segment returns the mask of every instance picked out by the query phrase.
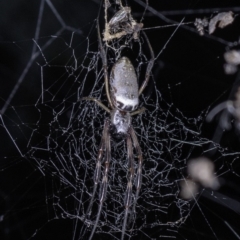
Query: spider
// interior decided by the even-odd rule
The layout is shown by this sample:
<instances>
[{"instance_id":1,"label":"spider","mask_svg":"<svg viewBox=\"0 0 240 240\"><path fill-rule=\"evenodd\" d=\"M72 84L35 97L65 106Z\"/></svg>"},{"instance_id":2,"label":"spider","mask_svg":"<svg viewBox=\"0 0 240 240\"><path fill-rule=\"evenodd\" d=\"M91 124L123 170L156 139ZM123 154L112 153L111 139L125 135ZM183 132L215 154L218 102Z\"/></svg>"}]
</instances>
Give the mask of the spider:
<instances>
[{"instance_id":1,"label":"spider","mask_svg":"<svg viewBox=\"0 0 240 240\"><path fill-rule=\"evenodd\" d=\"M106 52L101 39L99 24L97 21L97 30L100 55L102 60L106 94L110 109L97 99L89 97L84 97L83 100L88 100L96 102L101 107L110 114L110 119L105 119L101 141L96 161L96 165L94 175L94 184L92 196L86 213L86 218L89 217L98 185L100 184L99 204L96 219L89 238L91 240L94 234L98 224L104 202L106 197L108 185L108 175L111 158L111 150L110 137L114 135L115 136L126 140L127 148L127 155L129 170L127 185L124 201L125 211L121 234L121 239L123 239L125 234L128 217L131 208L132 212L135 212L136 201L137 201L141 187L143 158L141 149L138 140L131 122L131 116L142 113L145 109L145 108L138 109L139 97L147 85L155 59L153 51L147 36L144 32L142 32L150 51L151 57L146 69L145 78L140 88L139 88L136 74L132 62L125 56L121 57L113 66L110 73L110 78L108 75L108 68ZM134 179L135 173L134 164L133 145L135 149L138 159L138 165L135 179ZM134 201L132 199L132 194L133 180L134 180L136 189ZM104 163L104 170L101 174L101 167Z\"/></svg>"}]
</instances>

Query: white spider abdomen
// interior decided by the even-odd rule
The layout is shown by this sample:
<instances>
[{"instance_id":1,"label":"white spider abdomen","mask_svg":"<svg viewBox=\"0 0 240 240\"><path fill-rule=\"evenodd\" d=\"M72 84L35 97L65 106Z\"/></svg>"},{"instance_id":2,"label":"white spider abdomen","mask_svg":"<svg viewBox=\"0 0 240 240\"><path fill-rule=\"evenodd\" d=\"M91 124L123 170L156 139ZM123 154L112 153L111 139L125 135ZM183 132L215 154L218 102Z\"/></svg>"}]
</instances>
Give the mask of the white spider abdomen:
<instances>
[{"instance_id":1,"label":"white spider abdomen","mask_svg":"<svg viewBox=\"0 0 240 240\"><path fill-rule=\"evenodd\" d=\"M130 60L126 57L122 57L115 63L111 71L110 78L110 85L111 99L113 103L114 107L115 107L120 110L130 112L134 110L138 107L139 100L138 95L138 86L137 77L133 66Z\"/></svg>"}]
</instances>

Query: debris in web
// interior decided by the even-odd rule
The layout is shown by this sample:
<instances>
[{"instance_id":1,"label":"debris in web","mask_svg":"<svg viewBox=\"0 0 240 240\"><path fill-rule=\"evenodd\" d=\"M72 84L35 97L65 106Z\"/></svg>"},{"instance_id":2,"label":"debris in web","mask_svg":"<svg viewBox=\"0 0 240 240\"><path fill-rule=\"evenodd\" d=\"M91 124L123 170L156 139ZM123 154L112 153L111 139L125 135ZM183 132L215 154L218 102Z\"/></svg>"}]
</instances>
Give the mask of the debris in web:
<instances>
[{"instance_id":1,"label":"debris in web","mask_svg":"<svg viewBox=\"0 0 240 240\"><path fill-rule=\"evenodd\" d=\"M195 195L199 192L200 186L211 189L216 190L220 187L220 184L217 178L217 177L214 173L214 166L213 162L209 159L205 157L200 157L198 158L189 160L188 164L187 165L187 171L189 175L189 178L181 181L180 184L181 189L180 194L180 196L184 199L191 199L195 197Z\"/></svg>"},{"instance_id":2,"label":"debris in web","mask_svg":"<svg viewBox=\"0 0 240 240\"><path fill-rule=\"evenodd\" d=\"M199 188L198 184L195 182L189 179L185 179L180 182L180 197L184 199L193 199L198 192Z\"/></svg>"},{"instance_id":3,"label":"debris in web","mask_svg":"<svg viewBox=\"0 0 240 240\"><path fill-rule=\"evenodd\" d=\"M210 34L214 33L217 28L224 28L230 24L234 21L234 13L231 11L227 12L223 12L218 14L212 18L209 22L209 34Z\"/></svg>"},{"instance_id":4,"label":"debris in web","mask_svg":"<svg viewBox=\"0 0 240 240\"><path fill-rule=\"evenodd\" d=\"M227 12L223 12L218 14L209 20L205 17L203 19L199 18L196 18L194 24L196 26L197 30L202 37L205 33L207 26L208 28L208 32L209 34L213 34L217 28L224 28L229 25L234 21L234 13L231 11Z\"/></svg>"},{"instance_id":5,"label":"debris in web","mask_svg":"<svg viewBox=\"0 0 240 240\"><path fill-rule=\"evenodd\" d=\"M231 51L227 51L224 55L224 58L226 62L226 64L224 64L224 69L226 74L232 74L236 73L238 69L238 65L240 64L240 50L229 50Z\"/></svg>"},{"instance_id":6,"label":"debris in web","mask_svg":"<svg viewBox=\"0 0 240 240\"><path fill-rule=\"evenodd\" d=\"M205 157L198 157L200 158L193 159L188 162L188 172L190 176L194 181L199 182L202 186L213 189L215 190L219 188L219 183L215 175L214 174L214 166L213 162L209 159Z\"/></svg>"},{"instance_id":7,"label":"debris in web","mask_svg":"<svg viewBox=\"0 0 240 240\"><path fill-rule=\"evenodd\" d=\"M235 94L235 99L233 100L229 100L225 102L223 102L218 105L210 111L206 119L206 120L210 122L219 112L223 111L223 114L221 115L220 124L223 129L227 129L227 130L231 129L232 125L230 119L230 117L233 117L235 119L234 123L236 128L239 129L240 129L240 88L239 86Z\"/></svg>"},{"instance_id":8,"label":"debris in web","mask_svg":"<svg viewBox=\"0 0 240 240\"><path fill-rule=\"evenodd\" d=\"M205 32L205 28L207 27L209 23L207 19L208 18L199 19L201 18L196 18L195 22L194 23L195 27L196 25L197 30L201 36L203 36Z\"/></svg>"}]
</instances>

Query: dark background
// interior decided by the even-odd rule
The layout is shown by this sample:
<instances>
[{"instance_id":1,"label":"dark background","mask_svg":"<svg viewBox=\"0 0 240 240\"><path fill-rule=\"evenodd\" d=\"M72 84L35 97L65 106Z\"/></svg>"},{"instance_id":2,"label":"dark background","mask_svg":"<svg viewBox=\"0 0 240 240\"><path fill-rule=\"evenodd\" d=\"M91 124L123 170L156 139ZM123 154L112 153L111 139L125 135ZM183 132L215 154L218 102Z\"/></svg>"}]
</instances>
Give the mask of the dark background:
<instances>
[{"instance_id":1,"label":"dark background","mask_svg":"<svg viewBox=\"0 0 240 240\"><path fill-rule=\"evenodd\" d=\"M47 186L51 181L51 176L42 174L34 164L24 157L31 125L35 118L34 105L38 100L41 87L41 73L40 68L44 63L44 59L40 57L41 53L33 60L29 60L35 45L34 39L42 46L55 35L60 36L65 40L51 45L51 51L48 52L49 56L57 56L67 40L71 38L73 30L75 33L74 41L78 41L77 54L80 57L84 55L88 46L86 39L90 38L91 48L96 50L97 46L96 30L93 26L98 14L100 1L92 1L88 0L52 1L63 21L70 27L60 32L62 27L59 21L50 9L47 1L45 2L40 31L36 36L37 23L41 6L41 1L21 0L10 0L0 2L0 47L1 51L0 66L0 105L2 118L0 126L0 239L73 239L72 232L72 221L68 219L57 219L49 222L49 209L46 202ZM235 23L223 30L217 30L214 36L207 35L200 37L192 24L180 27L156 61L152 72L157 86L160 91L164 100L174 104L187 118L205 117L208 110L229 98L233 99L236 88L237 74L229 76L224 73L223 66L224 62L223 55L226 50L234 47L229 44L239 40L240 19L237 15ZM217 198L213 197L202 196L197 203L203 208L203 213L196 207L191 211L191 215L185 224L180 227L177 239L209 239L240 239L234 232L240 235L239 228L239 203L240 197L238 184L239 180L239 167L229 165L221 179L223 186L216 194ZM184 22L192 22L197 17L201 18L205 16L209 17L214 13L232 9L238 15L240 7L239 1L180 1L165 1L149 0L150 9L145 12L144 27L148 28L173 24L174 21L179 22L185 17ZM239 133L235 127L223 134L219 126L219 117L210 123L204 122L201 132L202 136L220 143L235 153L239 151ZM174 27L146 30L156 56L160 52L175 29ZM142 17L143 7L140 0L128 1L136 18ZM25 106L25 110L19 117L13 109L18 106ZM49 86L55 82L55 75L49 78ZM17 88L12 99L10 97L14 88ZM11 139L4 125L6 125L13 139ZM209 157L214 157L214 152L209 152ZM61 93L56 95L58 99L62 98ZM15 141L22 154L16 149ZM224 203L218 199L227 199ZM140 239L146 239L143 234ZM91 84L85 88L91 88Z\"/></svg>"}]
</instances>

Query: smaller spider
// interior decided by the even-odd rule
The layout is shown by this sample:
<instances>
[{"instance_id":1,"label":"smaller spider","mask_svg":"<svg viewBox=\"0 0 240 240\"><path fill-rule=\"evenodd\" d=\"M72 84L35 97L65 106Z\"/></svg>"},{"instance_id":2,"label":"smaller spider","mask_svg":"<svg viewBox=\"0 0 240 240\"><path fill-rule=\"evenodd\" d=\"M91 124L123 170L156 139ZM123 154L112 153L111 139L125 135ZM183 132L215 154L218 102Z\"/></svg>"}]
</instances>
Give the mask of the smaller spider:
<instances>
[{"instance_id":1,"label":"smaller spider","mask_svg":"<svg viewBox=\"0 0 240 240\"><path fill-rule=\"evenodd\" d=\"M106 93L110 109L107 107L97 99L89 97L82 98L85 100L90 100L95 102L106 111L110 114L110 120L106 118L104 125L101 142L97 158L94 176L94 187L90 202L86 213L86 217L89 217L98 185L100 184L99 203L96 219L89 239L91 240L98 224L104 202L106 197L108 185L108 175L111 158L111 150L110 139L111 135L118 136L116 137L126 139L127 147L127 155L129 170L127 187L124 200L125 212L121 235L121 239L123 239L125 234L130 207L134 213L135 211L136 202L138 198L141 186L143 157L141 149L136 135L131 122L131 116L144 112L145 108L138 109L139 97L147 85L154 62L154 54L149 41L145 33L143 32L151 54L151 58L147 66L145 77L146 78L139 89L135 70L130 60L126 56L122 57L116 62L112 68L109 79L106 53L101 40L99 25L97 22L98 39L101 57L103 65L104 76ZM136 178L135 176L133 148L133 144L138 158L138 165L136 174ZM134 177L136 190L134 200L133 202L132 192ZM103 173L101 173L101 167L104 163L104 168ZM100 182L100 179L102 174L102 178Z\"/></svg>"},{"instance_id":2,"label":"smaller spider","mask_svg":"<svg viewBox=\"0 0 240 240\"><path fill-rule=\"evenodd\" d=\"M121 37L129 34L133 34L133 40L137 40L139 36L139 33L143 26L143 23L137 23L133 18L131 14L131 8L127 6L128 7L123 7L121 3L120 5L120 10L117 12L115 14L110 20L108 23L106 19L105 19L106 21L103 41L110 41L117 38L117 39ZM105 18L106 18L107 18L107 12L105 12Z\"/></svg>"}]
</instances>

